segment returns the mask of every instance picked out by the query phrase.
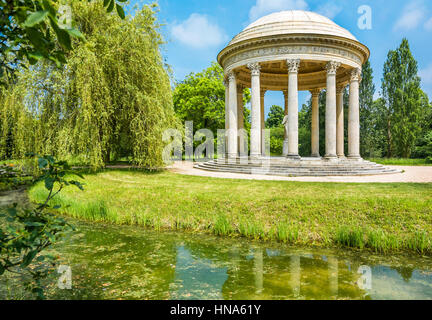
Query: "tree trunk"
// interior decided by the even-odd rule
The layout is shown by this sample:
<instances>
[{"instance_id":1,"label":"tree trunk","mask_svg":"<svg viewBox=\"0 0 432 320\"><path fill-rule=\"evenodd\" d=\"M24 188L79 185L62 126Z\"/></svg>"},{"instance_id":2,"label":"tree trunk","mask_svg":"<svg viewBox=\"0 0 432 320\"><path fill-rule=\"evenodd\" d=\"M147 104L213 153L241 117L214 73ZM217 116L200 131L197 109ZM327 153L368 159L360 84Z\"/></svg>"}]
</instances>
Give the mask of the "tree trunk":
<instances>
[{"instance_id":1,"label":"tree trunk","mask_svg":"<svg viewBox=\"0 0 432 320\"><path fill-rule=\"evenodd\" d=\"M392 142L391 127L391 123L390 119L388 119L387 124L387 140L388 144L387 157L390 158L391 158L393 154L392 153Z\"/></svg>"},{"instance_id":2,"label":"tree trunk","mask_svg":"<svg viewBox=\"0 0 432 320\"><path fill-rule=\"evenodd\" d=\"M111 152L110 148L107 148L104 159L104 163L107 164L109 164L111 160L110 157Z\"/></svg>"}]
</instances>

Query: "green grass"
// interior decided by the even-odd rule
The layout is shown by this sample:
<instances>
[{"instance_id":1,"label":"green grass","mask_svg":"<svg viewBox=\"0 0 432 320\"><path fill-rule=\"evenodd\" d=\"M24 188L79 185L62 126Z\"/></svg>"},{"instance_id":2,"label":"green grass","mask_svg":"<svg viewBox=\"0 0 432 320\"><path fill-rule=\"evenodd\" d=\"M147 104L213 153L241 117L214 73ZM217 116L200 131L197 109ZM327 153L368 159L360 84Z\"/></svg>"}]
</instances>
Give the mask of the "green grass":
<instances>
[{"instance_id":1,"label":"green grass","mask_svg":"<svg viewBox=\"0 0 432 320\"><path fill-rule=\"evenodd\" d=\"M413 159L393 158L372 158L367 160L380 164L385 165L392 165L411 166L432 166L432 162L427 160L428 159Z\"/></svg>"},{"instance_id":2,"label":"green grass","mask_svg":"<svg viewBox=\"0 0 432 320\"><path fill-rule=\"evenodd\" d=\"M233 180L177 175L169 172L155 173L121 170L111 170L85 176L85 192L69 186L51 204L62 206L62 211L75 218L119 224L137 225L159 230L165 229L212 233L227 236L242 236L254 239L270 240L299 245L328 246L345 246L372 250L383 253L404 250L415 251L422 254L432 254L432 184L360 184ZM41 201L46 195L43 185L39 184L28 191L32 200Z\"/></svg>"}]
</instances>

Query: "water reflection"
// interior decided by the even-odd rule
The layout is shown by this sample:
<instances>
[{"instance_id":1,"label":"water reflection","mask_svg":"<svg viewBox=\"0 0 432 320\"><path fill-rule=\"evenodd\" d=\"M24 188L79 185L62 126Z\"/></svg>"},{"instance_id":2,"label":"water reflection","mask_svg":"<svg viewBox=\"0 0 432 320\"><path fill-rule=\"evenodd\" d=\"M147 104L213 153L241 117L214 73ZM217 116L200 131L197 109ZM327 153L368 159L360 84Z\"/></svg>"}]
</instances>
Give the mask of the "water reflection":
<instances>
[{"instance_id":1,"label":"water reflection","mask_svg":"<svg viewBox=\"0 0 432 320\"><path fill-rule=\"evenodd\" d=\"M156 233L137 228L79 224L80 232L74 234L55 250L63 257L62 264L72 267L73 290L60 290L53 284L50 288L50 298L66 299L432 299L432 287L431 258L396 256L384 257L365 253L357 254L350 251L292 249L280 244L265 244L239 239L230 239L180 233ZM53 278L50 283L55 284L57 280Z\"/></svg>"}]
</instances>

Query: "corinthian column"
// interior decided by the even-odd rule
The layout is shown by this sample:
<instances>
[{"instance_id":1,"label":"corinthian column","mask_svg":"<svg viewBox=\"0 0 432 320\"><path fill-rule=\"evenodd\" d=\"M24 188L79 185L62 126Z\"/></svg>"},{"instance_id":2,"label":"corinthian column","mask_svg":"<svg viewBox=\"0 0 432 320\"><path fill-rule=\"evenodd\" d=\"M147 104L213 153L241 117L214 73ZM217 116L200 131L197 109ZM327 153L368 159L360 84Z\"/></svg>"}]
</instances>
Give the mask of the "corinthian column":
<instances>
[{"instance_id":1,"label":"corinthian column","mask_svg":"<svg viewBox=\"0 0 432 320\"><path fill-rule=\"evenodd\" d=\"M265 100L265 96L266 90L264 89L263 88L260 92L260 96L261 114L261 153L264 157L265 155L265 136L264 132L265 128L265 108L264 104Z\"/></svg>"},{"instance_id":2,"label":"corinthian column","mask_svg":"<svg viewBox=\"0 0 432 320\"><path fill-rule=\"evenodd\" d=\"M237 140L238 132L237 107L237 86L235 73L232 71L228 74L229 86L229 119L228 142L228 158L236 158L238 154L238 138Z\"/></svg>"},{"instance_id":3,"label":"corinthian column","mask_svg":"<svg viewBox=\"0 0 432 320\"><path fill-rule=\"evenodd\" d=\"M288 129L287 131L285 125L284 128L284 135L283 152L283 156L287 156L288 154ZM283 90L284 100L284 112L285 118L288 114L288 92L287 90Z\"/></svg>"},{"instance_id":4,"label":"corinthian column","mask_svg":"<svg viewBox=\"0 0 432 320\"><path fill-rule=\"evenodd\" d=\"M321 90L319 89L315 89L310 91L312 96L312 110L311 133L311 157L320 157L319 144L319 95Z\"/></svg>"},{"instance_id":5,"label":"corinthian column","mask_svg":"<svg viewBox=\"0 0 432 320\"><path fill-rule=\"evenodd\" d=\"M225 137L225 144L224 149L225 157L228 153L228 149L227 147L228 145L228 141L227 132L229 128L229 83L227 79L224 80L225 90L225 128L226 132Z\"/></svg>"},{"instance_id":6,"label":"corinthian column","mask_svg":"<svg viewBox=\"0 0 432 320\"><path fill-rule=\"evenodd\" d=\"M300 59L291 59L287 60L288 72L288 152L287 157L290 158L299 159L298 134L298 72L300 64Z\"/></svg>"},{"instance_id":7,"label":"corinthian column","mask_svg":"<svg viewBox=\"0 0 432 320\"><path fill-rule=\"evenodd\" d=\"M344 86L338 86L336 90L337 108L337 156L342 159L345 158L344 145L344 90Z\"/></svg>"},{"instance_id":8,"label":"corinthian column","mask_svg":"<svg viewBox=\"0 0 432 320\"><path fill-rule=\"evenodd\" d=\"M238 85L237 88L237 108L238 130L238 145L239 153L242 157L243 156L245 152L245 147L244 126L244 111L243 96L243 92L244 88L243 85Z\"/></svg>"},{"instance_id":9,"label":"corinthian column","mask_svg":"<svg viewBox=\"0 0 432 320\"><path fill-rule=\"evenodd\" d=\"M260 157L261 153L261 123L260 90L260 65L257 63L249 63L248 67L251 71L251 128L250 139L251 157L256 158Z\"/></svg>"},{"instance_id":10,"label":"corinthian column","mask_svg":"<svg viewBox=\"0 0 432 320\"><path fill-rule=\"evenodd\" d=\"M336 74L339 67L340 63L334 61L330 61L326 66L327 72L327 81L326 104L326 117L325 121L326 133L326 153L325 158L329 159L333 159L337 158L336 145Z\"/></svg>"},{"instance_id":11,"label":"corinthian column","mask_svg":"<svg viewBox=\"0 0 432 320\"><path fill-rule=\"evenodd\" d=\"M361 68L357 68L351 71L350 87L349 94L350 92L349 103L349 110L348 133L348 158L350 159L357 160L361 159L360 152L360 130L359 107L359 83L361 80Z\"/></svg>"}]
</instances>

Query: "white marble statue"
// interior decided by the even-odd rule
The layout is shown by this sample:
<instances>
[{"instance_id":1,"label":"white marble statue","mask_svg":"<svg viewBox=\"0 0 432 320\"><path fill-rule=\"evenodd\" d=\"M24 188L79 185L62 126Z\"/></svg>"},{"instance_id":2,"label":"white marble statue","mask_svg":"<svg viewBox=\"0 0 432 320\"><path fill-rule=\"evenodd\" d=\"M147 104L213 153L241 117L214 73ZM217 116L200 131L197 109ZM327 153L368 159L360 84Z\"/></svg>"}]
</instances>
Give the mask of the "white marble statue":
<instances>
[{"instance_id":1,"label":"white marble statue","mask_svg":"<svg viewBox=\"0 0 432 320\"><path fill-rule=\"evenodd\" d=\"M285 132L289 132L289 126L288 115L286 115L283 120L282 124L283 124L285 128ZM288 153L288 141L285 136L285 139L283 145L283 154L285 157Z\"/></svg>"},{"instance_id":2,"label":"white marble statue","mask_svg":"<svg viewBox=\"0 0 432 320\"><path fill-rule=\"evenodd\" d=\"M283 120L282 125L284 125L287 132L288 132L288 115L286 115Z\"/></svg>"}]
</instances>

